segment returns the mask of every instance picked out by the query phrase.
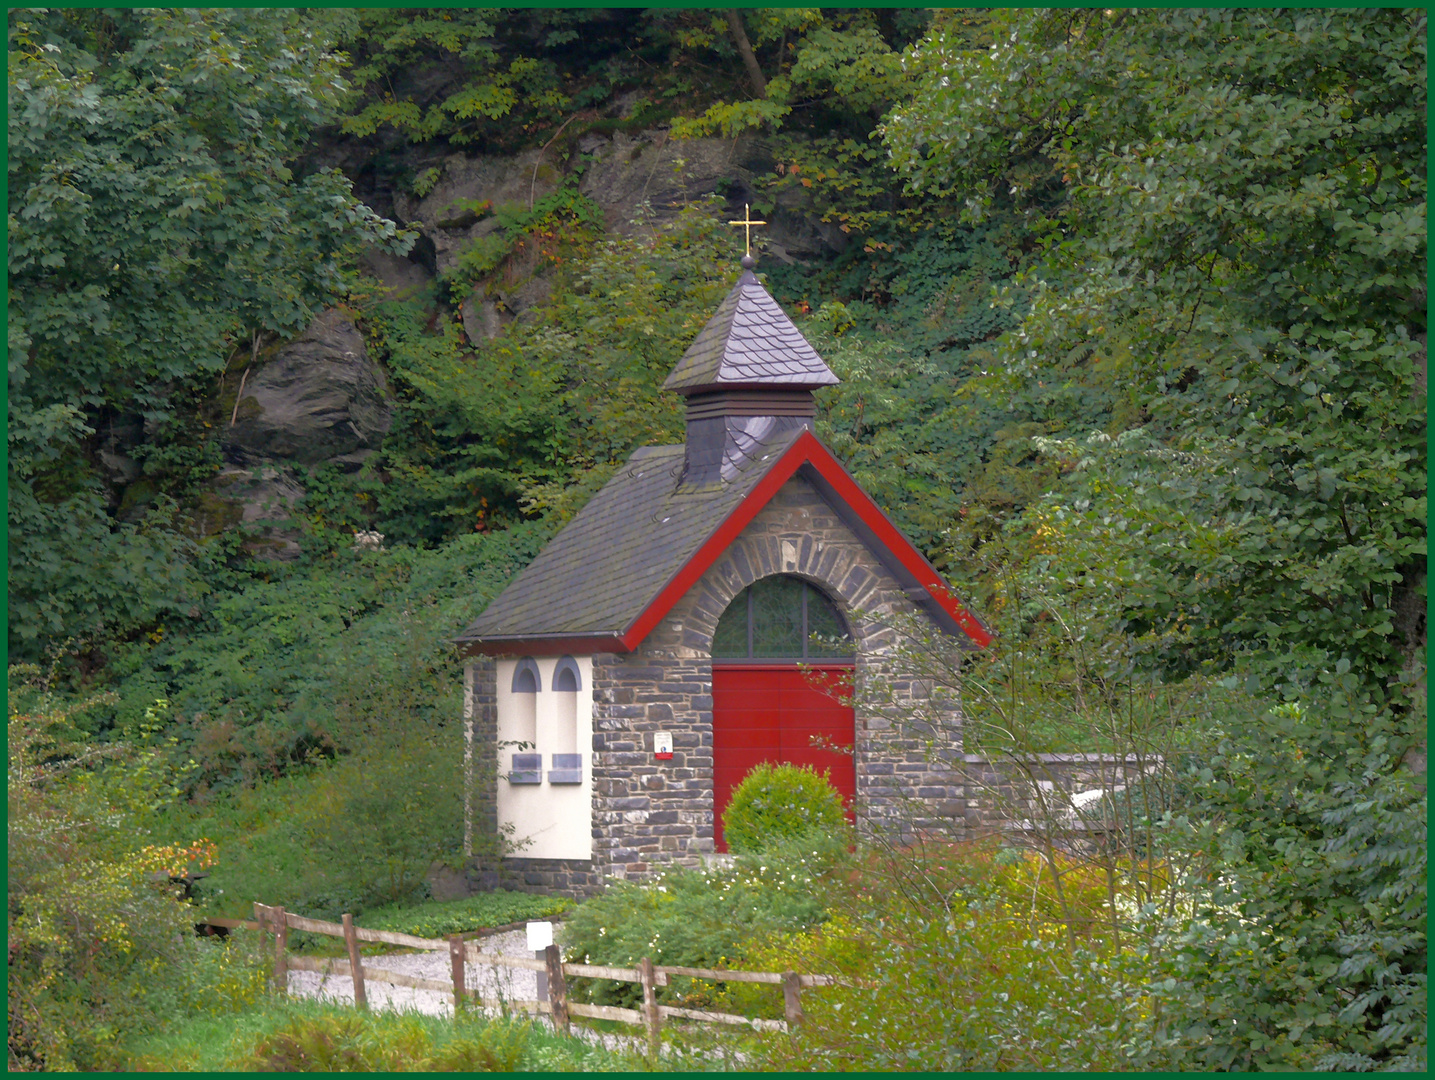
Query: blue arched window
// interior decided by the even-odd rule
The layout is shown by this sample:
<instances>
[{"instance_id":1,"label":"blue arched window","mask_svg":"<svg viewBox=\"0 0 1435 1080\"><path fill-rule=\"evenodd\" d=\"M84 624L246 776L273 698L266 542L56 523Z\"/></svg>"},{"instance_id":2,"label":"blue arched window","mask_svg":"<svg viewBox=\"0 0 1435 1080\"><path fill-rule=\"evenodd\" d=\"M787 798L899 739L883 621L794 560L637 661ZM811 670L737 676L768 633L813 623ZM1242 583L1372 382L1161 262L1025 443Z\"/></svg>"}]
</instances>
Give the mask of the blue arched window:
<instances>
[{"instance_id":1,"label":"blue arched window","mask_svg":"<svg viewBox=\"0 0 1435 1080\"><path fill-rule=\"evenodd\" d=\"M541 689L541 677L535 661L530 657L526 657L517 662L511 686L512 693L537 694Z\"/></svg>"},{"instance_id":2,"label":"blue arched window","mask_svg":"<svg viewBox=\"0 0 1435 1080\"><path fill-rule=\"evenodd\" d=\"M582 687L581 675L576 661L570 656L566 656L560 659L555 669L553 680L553 690L557 692L578 692Z\"/></svg>"}]
</instances>

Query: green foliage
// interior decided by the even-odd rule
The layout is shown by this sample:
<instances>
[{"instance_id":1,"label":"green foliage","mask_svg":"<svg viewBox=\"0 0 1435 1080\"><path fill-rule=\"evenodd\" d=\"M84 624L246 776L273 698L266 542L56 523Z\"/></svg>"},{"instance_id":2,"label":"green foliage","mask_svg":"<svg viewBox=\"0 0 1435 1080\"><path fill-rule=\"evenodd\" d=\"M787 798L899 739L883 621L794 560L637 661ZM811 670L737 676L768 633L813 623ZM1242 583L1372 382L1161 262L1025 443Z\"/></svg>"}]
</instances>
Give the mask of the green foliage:
<instances>
[{"instance_id":1,"label":"green foliage","mask_svg":"<svg viewBox=\"0 0 1435 1080\"><path fill-rule=\"evenodd\" d=\"M803 993L804 1024L790 1037L767 1037L755 1053L765 1067L793 1071L983 1070L1107 1070L1127 1067L1123 1044L1146 1005L1141 993L1143 970L1139 957L1123 955L1090 928L1106 924L1106 887L1099 874L1073 869L1066 898L1055 895L1046 866L1035 856L988 848L947 846L866 859L861 870L831 884L837 916L814 931L774 941L756 953L768 968L842 975L846 984ZM1084 931L1073 940L1070 933L1072 917Z\"/></svg>"},{"instance_id":2,"label":"green foliage","mask_svg":"<svg viewBox=\"0 0 1435 1080\"><path fill-rule=\"evenodd\" d=\"M1002 16L1006 45L980 54L937 34L918 48L943 71L889 119L885 136L897 162L923 191L951 191L980 212L996 185L1025 197L1021 169L1063 176L1071 197L1038 227L1050 231L1048 271L1030 280L1032 309L1001 349L1001 367L1014 380L1065 382L1104 355L1102 381L1135 397L1125 426L1141 423L1168 449L1210 456L1196 506L1168 506L1166 519L1220 522L1226 535L1218 554L1172 535L1152 561L1195 602L1129 613L1135 621L1168 623L1179 605L1196 650L1210 658L1252 653L1272 685L1288 654L1341 649L1369 691L1379 694L1417 654L1424 574L1424 413L1414 359L1424 330L1425 148L1423 15L1398 11L1116 11L1015 12Z\"/></svg>"},{"instance_id":3,"label":"green foliage","mask_svg":"<svg viewBox=\"0 0 1435 1080\"><path fill-rule=\"evenodd\" d=\"M163 746L114 744L103 751L78 741L73 719L83 706L66 707L42 688L22 713L12 692L7 731L8 1052L10 1069L105 1069L114 1065L117 1042L128 1032L154 1030L190 979L193 909L178 899L168 877L212 860L212 846L204 840L167 845L150 842L150 833L174 800L177 779L167 767ZM11 669L11 681L31 677L34 673ZM140 738L151 738L157 725L152 718Z\"/></svg>"},{"instance_id":4,"label":"green foliage","mask_svg":"<svg viewBox=\"0 0 1435 1080\"><path fill-rule=\"evenodd\" d=\"M1160 1005L1144 1027L1142 1045L1146 1067L1380 1069L1423 1071L1426 1063L1427 904L1425 795L1407 777L1390 771L1391 725L1376 714L1343 706L1338 696L1308 707L1294 702L1227 725L1194 754L1187 778L1195 795L1186 820L1204 823L1177 841L1202 846L1209 860L1205 883L1197 885L1195 918L1170 924L1152 943L1160 968L1153 986Z\"/></svg>"},{"instance_id":5,"label":"green foliage","mask_svg":"<svg viewBox=\"0 0 1435 1080\"><path fill-rule=\"evenodd\" d=\"M199 627L149 639L113 661L117 692L81 719L87 730L117 733L138 728L156 698L169 697L164 721L175 742L165 755L191 764L181 782L194 805L154 826L178 841L192 828L219 842L223 857L201 892L215 913L245 917L256 900L327 918L416 894L433 860L455 859L461 835L461 669L447 641L533 556L548 534L542 527L525 526L504 533L463 537L440 549L336 550L313 564L279 571L270 581L248 579L216 603ZM480 829L474 838L478 850L491 851L499 840ZM258 792L243 790L263 778L291 777ZM480 786L488 773L481 763L473 778Z\"/></svg>"},{"instance_id":6,"label":"green foliage","mask_svg":"<svg viewBox=\"0 0 1435 1080\"><path fill-rule=\"evenodd\" d=\"M503 141L530 130L554 124L584 96L586 104L607 97L602 71L615 46L612 14L600 11L535 11L520 13L497 10L431 9L379 9L360 11L349 42L355 61L354 82L362 93L358 111L343 120L343 131L366 137L387 126L403 133L414 143L442 139L453 145ZM414 78L427 67L447 75L440 96L432 93L432 83ZM575 64L591 87L603 87L596 95L571 92Z\"/></svg>"},{"instance_id":7,"label":"green foliage","mask_svg":"<svg viewBox=\"0 0 1435 1080\"><path fill-rule=\"evenodd\" d=\"M444 278L455 305L463 304L476 286L506 262L511 275L528 274L581 258L590 251L593 242L602 232L605 222L603 211L596 202L577 191L576 174L571 174L556 190L528 207L512 203L494 209L501 231L478 238L470 248L461 253Z\"/></svg>"},{"instance_id":8,"label":"green foliage","mask_svg":"<svg viewBox=\"0 0 1435 1080\"><path fill-rule=\"evenodd\" d=\"M463 748L458 724L413 726L386 740L367 738L333 763L318 765L250 789L229 787L200 804L176 812L172 829L202 830L218 844L219 861L194 892L210 914L249 918L255 901L279 906L306 916L336 921L346 912L357 915L388 905L410 905L426 896L425 878L435 862L458 863L463 832ZM479 828L472 839L479 854L494 855L500 839ZM327 944L322 938L296 933L292 945L306 949ZM475 784L491 782L492 769L476 768Z\"/></svg>"},{"instance_id":9,"label":"green foliage","mask_svg":"<svg viewBox=\"0 0 1435 1080\"><path fill-rule=\"evenodd\" d=\"M102 640L191 606L204 589L189 569L193 555L173 522L156 513L140 527L115 527L105 512L98 469L87 444L102 421L122 414L141 419L159 446L144 463L147 484L163 481L175 496L215 462L205 459L181 467L164 445L194 437L186 412L197 387L223 369L228 355L253 331L292 332L345 287L344 269L365 243L396 244L396 229L351 198L348 181L331 169L297 178L290 167L312 129L332 117L343 85L333 47L336 19L328 13L97 9L11 11L8 21L10 98L21 104L9 114L9 459L12 651L33 656L48 634Z\"/></svg>"},{"instance_id":10,"label":"green foliage","mask_svg":"<svg viewBox=\"0 0 1435 1080\"><path fill-rule=\"evenodd\" d=\"M713 42L709 13L634 9L463 9L362 10L344 42L355 59L354 80L359 90L342 125L346 133L366 138L391 128L416 143L438 142L488 151L542 145L565 124L569 139L598 126L654 126L671 111L670 101L711 101L713 84L730 85L731 75L708 66L696 71L691 60ZM614 120L615 98L634 89L645 92L625 120ZM419 174L414 190L426 183Z\"/></svg>"},{"instance_id":11,"label":"green foliage","mask_svg":"<svg viewBox=\"0 0 1435 1080\"><path fill-rule=\"evenodd\" d=\"M188 1021L166 1034L133 1041L125 1065L135 1071L233 1072L354 1070L468 1072L509 1071L603 1071L615 1068L613 1055L582 1040L555 1035L547 1025L512 1019L489 1019L467 1013L455 1018L391 1011L355 1012L352 1007L321 1001L272 998L258 1006L222 1019L204 1018Z\"/></svg>"},{"instance_id":12,"label":"green foliage","mask_svg":"<svg viewBox=\"0 0 1435 1080\"><path fill-rule=\"evenodd\" d=\"M560 915L572 906L572 901L561 897L548 897L501 890L452 901L430 902L414 907L380 907L366 912L361 921L365 928L400 932L428 938L435 938L529 920L538 920Z\"/></svg>"},{"instance_id":13,"label":"green foliage","mask_svg":"<svg viewBox=\"0 0 1435 1080\"><path fill-rule=\"evenodd\" d=\"M422 893L429 868L436 859L461 860L464 800L462 759L464 749L457 724L447 724L435 731L405 733L388 741L367 740L362 752L321 770L311 789L313 801L292 833L312 864L306 877L311 891L306 913L336 919L343 911L317 909L321 897L356 896L363 907L411 900ZM480 836L480 847L494 854L497 838Z\"/></svg>"},{"instance_id":14,"label":"green foliage","mask_svg":"<svg viewBox=\"0 0 1435 1080\"><path fill-rule=\"evenodd\" d=\"M734 854L762 853L775 844L786 842L799 843L809 833L829 834L842 832L846 823L841 796L826 773L819 775L813 767L763 762L753 768L734 789L722 816L723 837Z\"/></svg>"},{"instance_id":15,"label":"green foliage","mask_svg":"<svg viewBox=\"0 0 1435 1080\"><path fill-rule=\"evenodd\" d=\"M740 857L732 866L702 870L673 868L646 886L613 880L602 895L582 903L564 922L559 935L566 961L632 967L645 955L660 965L741 968L748 943L812 927L828 917L825 887L847 856L844 841L807 836L801 844L793 843L759 855ZM576 978L571 984L575 994L592 1001L629 1007L642 998L634 984ZM661 998L698 1004L718 988L698 986L691 980L674 978L670 987L658 990Z\"/></svg>"},{"instance_id":16,"label":"green foliage","mask_svg":"<svg viewBox=\"0 0 1435 1080\"><path fill-rule=\"evenodd\" d=\"M105 727L132 724L155 696L168 698L180 747L199 765L189 782L196 795L287 770L407 730L433 733L458 723L461 674L448 641L534 555L549 534L543 527L530 525L491 535L470 535L434 551L398 547L376 552L344 547L301 569L276 568L270 580L250 579L215 601L197 627L138 644L112 662L117 682L115 704L96 713Z\"/></svg>"},{"instance_id":17,"label":"green foliage","mask_svg":"<svg viewBox=\"0 0 1435 1080\"><path fill-rule=\"evenodd\" d=\"M470 350L456 325L444 322L430 333L426 314L415 304L386 303L376 306L367 323L400 393L394 427L357 488L373 502L367 519L394 540L434 542L466 531L507 524L519 515L556 508L571 515L582 492L591 492L636 446L673 441L681 429L679 403L659 387L731 283L726 258L731 240L704 207L694 206L651 236L609 240L596 246L585 259L553 272L553 297L492 341ZM555 228L552 209L543 209L544 228ZM522 232L520 243L537 235Z\"/></svg>"},{"instance_id":18,"label":"green foliage","mask_svg":"<svg viewBox=\"0 0 1435 1080\"><path fill-rule=\"evenodd\" d=\"M1424 569L1424 424L1416 343L1424 338L1424 17L1413 12L1097 11L1004 14L1006 45L980 54L938 34L921 46L945 71L888 122L887 141L917 185L968 199L975 212L995 205L994 188L1030 204L1061 175L1071 198L1037 226L1051 232L1047 268L1031 281L1031 312L999 348L994 376L1010 385L1095 383L1111 393L1113 435L1038 444L1069 479L1013 526L1038 567L1108 622L1150 642L1149 659L1177 676L1206 666L1235 668L1251 689L1273 688L1294 701L1256 719L1195 728L1190 783L1165 844L1207 868L1186 884L1198 901L1194 918L1175 919L1151 947L1164 966L1136 1055L1150 1067L1424 1067L1425 905L1417 826L1424 809L1395 763L1421 729Z\"/></svg>"},{"instance_id":19,"label":"green foliage","mask_svg":"<svg viewBox=\"0 0 1435 1080\"><path fill-rule=\"evenodd\" d=\"M195 938L186 949L187 981L182 998L165 1010L168 1020L181 1016L228 1016L259 1005L270 996L271 955L264 946L271 944L261 933L238 929L223 938L215 937Z\"/></svg>"}]
</instances>

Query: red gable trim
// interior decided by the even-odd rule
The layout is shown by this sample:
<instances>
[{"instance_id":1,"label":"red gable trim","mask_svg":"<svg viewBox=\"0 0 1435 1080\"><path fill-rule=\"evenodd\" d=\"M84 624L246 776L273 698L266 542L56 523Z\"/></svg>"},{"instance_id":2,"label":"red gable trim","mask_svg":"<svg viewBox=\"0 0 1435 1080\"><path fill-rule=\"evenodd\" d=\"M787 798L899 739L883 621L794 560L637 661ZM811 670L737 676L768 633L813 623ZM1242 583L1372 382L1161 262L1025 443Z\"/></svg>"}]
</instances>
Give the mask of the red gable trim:
<instances>
[{"instance_id":1,"label":"red gable trim","mask_svg":"<svg viewBox=\"0 0 1435 1080\"><path fill-rule=\"evenodd\" d=\"M779 490L804 464L811 466L825 480L900 565L909 571L938 604L980 648L988 646L993 636L954 596L929 561L916 550L809 429L801 434L746 497L682 567L620 637L626 652L635 648L679 600L713 564Z\"/></svg>"}]
</instances>

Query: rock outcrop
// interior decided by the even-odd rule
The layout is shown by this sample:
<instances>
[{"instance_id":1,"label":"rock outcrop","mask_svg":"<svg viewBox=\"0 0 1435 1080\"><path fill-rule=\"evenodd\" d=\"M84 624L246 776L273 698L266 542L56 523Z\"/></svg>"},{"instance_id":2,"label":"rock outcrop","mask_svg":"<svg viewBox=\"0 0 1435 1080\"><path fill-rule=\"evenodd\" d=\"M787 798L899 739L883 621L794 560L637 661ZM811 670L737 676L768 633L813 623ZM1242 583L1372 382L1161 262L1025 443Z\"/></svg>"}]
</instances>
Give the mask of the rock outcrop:
<instances>
[{"instance_id":1,"label":"rock outcrop","mask_svg":"<svg viewBox=\"0 0 1435 1080\"><path fill-rule=\"evenodd\" d=\"M200 502L196 516L197 530L204 536L241 524L249 532L245 547L256 557L286 560L300 555L299 534L292 520L305 495L300 467L329 464L355 469L379 447L393 420L385 374L369 357L362 335L344 313L332 309L319 314L302 335L282 346L272 360L248 372L233 423L220 438L227 464Z\"/></svg>"},{"instance_id":2,"label":"rock outcrop","mask_svg":"<svg viewBox=\"0 0 1435 1080\"><path fill-rule=\"evenodd\" d=\"M525 209L558 190L565 180L565 161L584 160L577 191L601 207L608 232L625 235L663 223L698 198L722 193L734 216L754 197L753 178L773 169L773 152L761 138L673 140L665 128L639 131L591 131L570 138L567 146L532 149L514 156L451 153L436 163L429 147L405 165L437 168L436 179L423 197L387 184L376 203L419 236L407 259L372 249L360 261L375 290L397 300L419 297L437 279L452 273L461 257L485 241L497 243L501 208ZM331 309L247 377L233 424L221 435L226 467L201 506L202 533L242 523L255 538L251 551L283 559L298 553L297 534L287 522L304 498L302 467L331 463L355 469L380 445L393 419L384 372L369 357L361 334L344 314ZM841 229L818 221L805 189L782 192L760 237L774 258L786 262L831 255L846 245ZM541 274L530 273L478 288L458 305L465 334L474 345L497 337L506 326L544 304L552 290ZM118 476L130 465L118 447L106 447L105 467Z\"/></svg>"},{"instance_id":3,"label":"rock outcrop","mask_svg":"<svg viewBox=\"0 0 1435 1080\"><path fill-rule=\"evenodd\" d=\"M246 527L245 549L254 557L282 561L295 560L301 553L299 534L291 522L306 491L292 468L270 464L247 469L226 466L212 484L210 496L201 501L200 510L208 519L201 523L201 528L210 527L213 531L238 525Z\"/></svg>"},{"instance_id":4,"label":"rock outcrop","mask_svg":"<svg viewBox=\"0 0 1435 1080\"><path fill-rule=\"evenodd\" d=\"M342 312L331 310L320 314L302 335L281 348L274 359L248 375L234 425L223 434L222 443L227 461L240 466L280 461L314 465L338 459L350 459L377 448L393 420L383 371L369 358L362 335Z\"/></svg>"}]
</instances>

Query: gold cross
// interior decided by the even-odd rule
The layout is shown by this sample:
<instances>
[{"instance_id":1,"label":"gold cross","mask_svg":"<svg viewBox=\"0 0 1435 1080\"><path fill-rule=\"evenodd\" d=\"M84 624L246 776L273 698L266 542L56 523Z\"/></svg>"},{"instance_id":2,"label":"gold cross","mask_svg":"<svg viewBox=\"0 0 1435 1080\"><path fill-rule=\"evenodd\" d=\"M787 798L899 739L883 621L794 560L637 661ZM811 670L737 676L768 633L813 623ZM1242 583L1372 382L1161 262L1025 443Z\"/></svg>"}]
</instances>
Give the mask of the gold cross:
<instances>
[{"instance_id":1,"label":"gold cross","mask_svg":"<svg viewBox=\"0 0 1435 1080\"><path fill-rule=\"evenodd\" d=\"M746 244L746 254L751 256L751 241L750 230L752 225L766 225L767 221L762 221L752 220L750 216L750 206L745 203L745 217L743 220L729 221L728 224L736 226L741 225L745 227Z\"/></svg>"}]
</instances>

